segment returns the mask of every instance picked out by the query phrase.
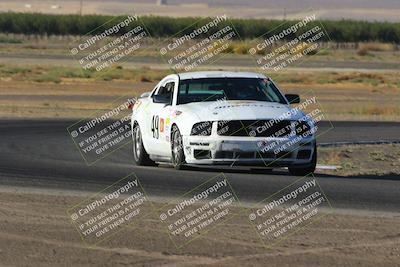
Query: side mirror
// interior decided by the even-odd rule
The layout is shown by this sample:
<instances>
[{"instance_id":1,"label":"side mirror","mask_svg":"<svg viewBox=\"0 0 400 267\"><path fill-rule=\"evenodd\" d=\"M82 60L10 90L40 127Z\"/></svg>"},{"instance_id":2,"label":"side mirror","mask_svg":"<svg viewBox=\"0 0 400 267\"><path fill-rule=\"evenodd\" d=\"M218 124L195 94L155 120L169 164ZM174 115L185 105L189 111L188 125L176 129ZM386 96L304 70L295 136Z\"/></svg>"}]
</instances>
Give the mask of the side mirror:
<instances>
[{"instance_id":1,"label":"side mirror","mask_svg":"<svg viewBox=\"0 0 400 267\"><path fill-rule=\"evenodd\" d=\"M296 103L300 103L300 96L297 94L285 94L286 99L287 99L290 104Z\"/></svg>"},{"instance_id":2,"label":"side mirror","mask_svg":"<svg viewBox=\"0 0 400 267\"><path fill-rule=\"evenodd\" d=\"M144 98L150 96L151 92L146 92L142 94L141 93L140 98Z\"/></svg>"},{"instance_id":3,"label":"side mirror","mask_svg":"<svg viewBox=\"0 0 400 267\"><path fill-rule=\"evenodd\" d=\"M171 100L170 95L162 94L160 95L154 95L153 98L153 102L155 103L170 104L171 102Z\"/></svg>"}]
</instances>

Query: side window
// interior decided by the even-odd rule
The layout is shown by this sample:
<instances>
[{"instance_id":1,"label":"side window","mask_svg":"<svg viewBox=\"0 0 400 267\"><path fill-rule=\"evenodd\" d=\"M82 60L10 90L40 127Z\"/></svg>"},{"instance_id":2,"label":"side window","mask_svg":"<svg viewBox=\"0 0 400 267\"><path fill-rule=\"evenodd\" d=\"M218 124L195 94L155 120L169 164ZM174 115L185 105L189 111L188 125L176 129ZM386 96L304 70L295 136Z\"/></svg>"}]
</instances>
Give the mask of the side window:
<instances>
[{"instance_id":1,"label":"side window","mask_svg":"<svg viewBox=\"0 0 400 267\"><path fill-rule=\"evenodd\" d=\"M161 85L163 86L160 86L158 90L155 94L156 95L164 95L165 93L165 86Z\"/></svg>"},{"instance_id":2,"label":"side window","mask_svg":"<svg viewBox=\"0 0 400 267\"><path fill-rule=\"evenodd\" d=\"M172 102L174 87L175 83L173 82L169 82L164 85L161 85L158 90L153 96L163 96L167 99L168 99Z\"/></svg>"}]
</instances>

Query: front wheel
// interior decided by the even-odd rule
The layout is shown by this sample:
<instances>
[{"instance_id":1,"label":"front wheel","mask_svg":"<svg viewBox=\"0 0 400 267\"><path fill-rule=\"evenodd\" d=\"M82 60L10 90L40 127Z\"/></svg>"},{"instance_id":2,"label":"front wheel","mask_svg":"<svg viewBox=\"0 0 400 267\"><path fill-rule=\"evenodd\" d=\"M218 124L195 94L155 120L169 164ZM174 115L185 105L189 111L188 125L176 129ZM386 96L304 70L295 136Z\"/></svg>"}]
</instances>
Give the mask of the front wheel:
<instances>
[{"instance_id":1,"label":"front wheel","mask_svg":"<svg viewBox=\"0 0 400 267\"><path fill-rule=\"evenodd\" d=\"M175 124L172 128L171 142L172 162L172 163L175 169L179 170L184 168L185 160L185 158L183 148L183 144L182 137L178 128Z\"/></svg>"},{"instance_id":2,"label":"front wheel","mask_svg":"<svg viewBox=\"0 0 400 267\"><path fill-rule=\"evenodd\" d=\"M140 128L138 124L135 124L132 130L133 148L134 162L135 160L136 165L141 166L156 166L155 162L150 159L143 145L142 136Z\"/></svg>"},{"instance_id":3,"label":"front wheel","mask_svg":"<svg viewBox=\"0 0 400 267\"><path fill-rule=\"evenodd\" d=\"M316 168L317 160L317 147L315 143L314 150L314 151L311 162L306 166L304 167L299 166L294 167L290 167L288 168L290 173L291 174L295 176L304 176L311 173L314 173Z\"/></svg>"}]
</instances>

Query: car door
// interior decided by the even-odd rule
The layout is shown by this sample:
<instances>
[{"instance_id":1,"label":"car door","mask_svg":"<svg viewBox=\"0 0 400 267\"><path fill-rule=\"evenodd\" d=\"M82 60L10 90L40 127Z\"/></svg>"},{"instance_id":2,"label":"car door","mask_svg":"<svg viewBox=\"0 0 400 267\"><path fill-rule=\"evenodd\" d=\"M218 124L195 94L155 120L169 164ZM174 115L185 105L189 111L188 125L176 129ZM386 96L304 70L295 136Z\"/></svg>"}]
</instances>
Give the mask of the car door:
<instances>
[{"instance_id":1,"label":"car door","mask_svg":"<svg viewBox=\"0 0 400 267\"><path fill-rule=\"evenodd\" d=\"M151 98L146 114L146 125L148 126L146 130L146 135L149 146L146 148L148 153L152 155L156 155L165 157L169 157L171 154L169 142L169 137L167 134L166 127L168 127L169 117L172 108L174 89L175 91L176 80L173 78L168 78L170 79L163 80L155 91ZM157 102L160 98L164 100L169 99L168 103L164 102Z\"/></svg>"}]
</instances>

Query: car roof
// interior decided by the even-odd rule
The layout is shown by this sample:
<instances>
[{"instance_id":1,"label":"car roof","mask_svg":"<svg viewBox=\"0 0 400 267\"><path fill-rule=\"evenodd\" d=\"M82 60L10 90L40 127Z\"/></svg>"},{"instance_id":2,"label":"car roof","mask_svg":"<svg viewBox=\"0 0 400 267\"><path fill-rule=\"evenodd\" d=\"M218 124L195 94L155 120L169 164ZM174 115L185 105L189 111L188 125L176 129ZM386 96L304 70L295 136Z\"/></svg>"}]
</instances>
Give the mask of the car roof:
<instances>
[{"instance_id":1,"label":"car roof","mask_svg":"<svg viewBox=\"0 0 400 267\"><path fill-rule=\"evenodd\" d=\"M211 78L267 78L265 75L257 73L251 72L242 72L220 71L199 71L197 72L192 72L178 73L179 79L182 80L192 79Z\"/></svg>"}]
</instances>

